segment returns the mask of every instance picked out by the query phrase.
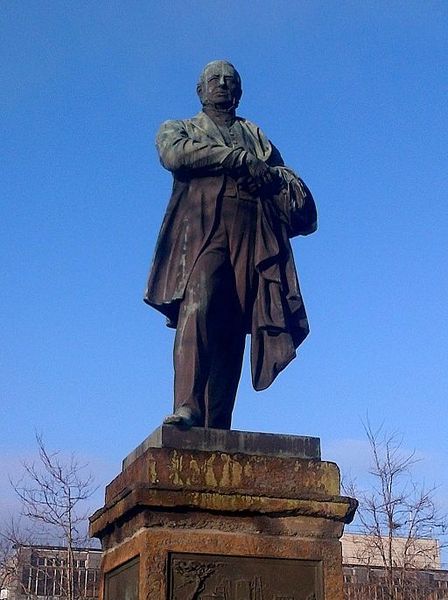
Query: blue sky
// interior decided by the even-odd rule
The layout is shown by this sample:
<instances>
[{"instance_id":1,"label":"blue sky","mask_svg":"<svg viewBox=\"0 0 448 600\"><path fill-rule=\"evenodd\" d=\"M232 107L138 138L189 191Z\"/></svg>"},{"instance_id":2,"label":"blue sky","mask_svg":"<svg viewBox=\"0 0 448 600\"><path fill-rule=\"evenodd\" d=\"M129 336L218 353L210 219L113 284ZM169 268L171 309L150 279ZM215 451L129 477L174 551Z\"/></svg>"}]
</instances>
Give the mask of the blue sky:
<instances>
[{"instance_id":1,"label":"blue sky","mask_svg":"<svg viewBox=\"0 0 448 600\"><path fill-rule=\"evenodd\" d=\"M418 475L440 485L440 499L447 509L447 299L447 108L448 4L444 1L265 1L77 2L3 2L0 8L2 157L0 245L3 265L1 292L1 407L0 469L16 471L18 458L33 455L35 430L42 432L50 447L78 453L93 465L101 487L118 472L122 458L159 425L172 403L171 355L173 336L160 315L143 304L142 295L156 238L170 192L171 175L160 167L153 143L157 128L165 119L190 117L200 109L194 86L205 62L224 57L238 66L244 84L239 113L258 123L280 149L287 164L300 173L315 195L321 221L317 234L292 242L312 330L298 357L266 392L253 392L246 363L233 420L236 429L320 436L324 458L339 461L345 473L363 474L369 465L361 421L367 417L402 433L406 445L424 458ZM3 488L4 507L12 501Z\"/></svg>"}]
</instances>

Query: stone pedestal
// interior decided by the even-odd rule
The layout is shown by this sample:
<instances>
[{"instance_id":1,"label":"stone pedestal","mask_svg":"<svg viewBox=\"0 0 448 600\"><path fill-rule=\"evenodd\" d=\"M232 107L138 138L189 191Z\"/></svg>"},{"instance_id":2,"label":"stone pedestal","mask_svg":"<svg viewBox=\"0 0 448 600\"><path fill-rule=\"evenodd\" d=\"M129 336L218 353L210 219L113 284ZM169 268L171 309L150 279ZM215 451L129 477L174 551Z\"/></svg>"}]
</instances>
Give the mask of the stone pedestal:
<instances>
[{"instance_id":1,"label":"stone pedestal","mask_svg":"<svg viewBox=\"0 0 448 600\"><path fill-rule=\"evenodd\" d=\"M90 534L100 539L104 550L102 569L103 580L101 600L343 600L343 589L340 539L344 524L352 519L356 506L354 499L341 497L338 467L333 463L321 461L318 438L196 429L184 433L170 425L158 429L124 460L122 473L107 486L105 505L91 517Z\"/></svg>"}]
</instances>

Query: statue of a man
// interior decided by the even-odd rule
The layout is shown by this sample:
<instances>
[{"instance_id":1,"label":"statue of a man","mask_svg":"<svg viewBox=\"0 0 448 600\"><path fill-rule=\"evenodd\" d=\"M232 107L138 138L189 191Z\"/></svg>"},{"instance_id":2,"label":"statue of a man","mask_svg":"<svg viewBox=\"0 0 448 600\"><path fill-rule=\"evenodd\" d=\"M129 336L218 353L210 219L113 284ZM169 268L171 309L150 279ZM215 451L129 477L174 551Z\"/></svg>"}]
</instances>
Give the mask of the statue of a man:
<instances>
[{"instance_id":1,"label":"statue of a man","mask_svg":"<svg viewBox=\"0 0 448 600\"><path fill-rule=\"evenodd\" d=\"M166 315L169 326L177 328L174 346L174 413L163 422L186 428L194 426L230 429L232 413L241 372L246 333L251 335L251 365L253 386L257 390L266 389L296 355L296 349L308 334L309 330L292 254L289 237L314 233L317 225L316 208L310 192L301 179L283 163L281 155L257 125L235 114L242 93L241 78L230 62L219 60L206 65L196 86L203 110L192 119L167 121L160 127L156 143L162 165L173 173L173 190L159 236L144 301Z\"/></svg>"}]
</instances>

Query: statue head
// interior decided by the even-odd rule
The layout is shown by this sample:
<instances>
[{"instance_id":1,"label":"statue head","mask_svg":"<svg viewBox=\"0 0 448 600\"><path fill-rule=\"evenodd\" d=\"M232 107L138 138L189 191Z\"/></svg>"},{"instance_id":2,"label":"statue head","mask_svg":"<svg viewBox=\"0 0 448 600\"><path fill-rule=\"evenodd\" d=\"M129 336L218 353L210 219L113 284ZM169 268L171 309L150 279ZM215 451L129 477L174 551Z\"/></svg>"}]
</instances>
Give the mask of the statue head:
<instances>
[{"instance_id":1,"label":"statue head","mask_svg":"<svg viewBox=\"0 0 448 600\"><path fill-rule=\"evenodd\" d=\"M241 79L239 74L233 65L227 61L223 60L217 60L209 63L205 66L200 76L197 86L197 92L203 106L209 105L220 106L224 108L237 108L242 94Z\"/></svg>"}]
</instances>

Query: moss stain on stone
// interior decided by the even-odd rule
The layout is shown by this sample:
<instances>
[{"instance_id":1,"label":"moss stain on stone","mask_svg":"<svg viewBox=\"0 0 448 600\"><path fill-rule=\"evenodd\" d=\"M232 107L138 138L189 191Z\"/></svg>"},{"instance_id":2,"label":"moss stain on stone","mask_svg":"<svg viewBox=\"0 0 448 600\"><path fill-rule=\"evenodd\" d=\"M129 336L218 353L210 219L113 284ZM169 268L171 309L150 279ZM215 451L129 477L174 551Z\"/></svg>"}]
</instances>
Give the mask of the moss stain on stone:
<instances>
[{"instance_id":1,"label":"moss stain on stone","mask_svg":"<svg viewBox=\"0 0 448 600\"><path fill-rule=\"evenodd\" d=\"M190 475L189 479L192 484L199 484L201 480L201 470L197 460L196 460L192 458L189 463L189 471Z\"/></svg>"},{"instance_id":2,"label":"moss stain on stone","mask_svg":"<svg viewBox=\"0 0 448 600\"><path fill-rule=\"evenodd\" d=\"M237 461L232 459L232 457L226 454L222 454L221 456L223 463L222 477L220 483L222 486L229 487L237 487L241 485L242 472L243 470L241 464Z\"/></svg>"},{"instance_id":3,"label":"moss stain on stone","mask_svg":"<svg viewBox=\"0 0 448 600\"><path fill-rule=\"evenodd\" d=\"M205 481L207 486L214 488L218 487L218 482L215 473L214 465L216 458L216 454L212 452L209 457L205 461Z\"/></svg>"},{"instance_id":4,"label":"moss stain on stone","mask_svg":"<svg viewBox=\"0 0 448 600\"><path fill-rule=\"evenodd\" d=\"M174 485L183 485L188 482L186 482L183 477L183 453L177 453L175 450L172 454L170 463L169 476L170 479Z\"/></svg>"},{"instance_id":5,"label":"moss stain on stone","mask_svg":"<svg viewBox=\"0 0 448 600\"><path fill-rule=\"evenodd\" d=\"M147 466L148 478L149 482L154 484L159 482L158 476L157 473L157 463L154 457L150 456L148 457Z\"/></svg>"}]
</instances>

